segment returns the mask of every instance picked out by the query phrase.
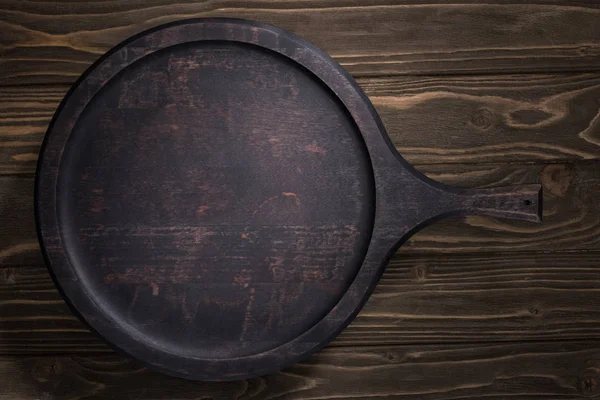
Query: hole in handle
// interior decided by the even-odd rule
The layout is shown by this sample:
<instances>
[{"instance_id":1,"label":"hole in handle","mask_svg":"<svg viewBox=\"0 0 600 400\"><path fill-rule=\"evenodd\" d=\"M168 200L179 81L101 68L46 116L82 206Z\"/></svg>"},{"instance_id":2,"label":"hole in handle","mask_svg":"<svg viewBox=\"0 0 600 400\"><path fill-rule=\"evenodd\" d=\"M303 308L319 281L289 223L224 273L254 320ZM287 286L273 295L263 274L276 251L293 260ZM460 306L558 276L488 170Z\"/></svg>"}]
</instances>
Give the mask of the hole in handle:
<instances>
[{"instance_id":1,"label":"hole in handle","mask_svg":"<svg viewBox=\"0 0 600 400\"><path fill-rule=\"evenodd\" d=\"M463 214L482 214L512 219L532 221L533 222L541 222L542 216L542 194L541 185L537 184L527 184L521 185L469 190L462 192L467 196L468 200L463 205L464 209Z\"/></svg>"}]
</instances>

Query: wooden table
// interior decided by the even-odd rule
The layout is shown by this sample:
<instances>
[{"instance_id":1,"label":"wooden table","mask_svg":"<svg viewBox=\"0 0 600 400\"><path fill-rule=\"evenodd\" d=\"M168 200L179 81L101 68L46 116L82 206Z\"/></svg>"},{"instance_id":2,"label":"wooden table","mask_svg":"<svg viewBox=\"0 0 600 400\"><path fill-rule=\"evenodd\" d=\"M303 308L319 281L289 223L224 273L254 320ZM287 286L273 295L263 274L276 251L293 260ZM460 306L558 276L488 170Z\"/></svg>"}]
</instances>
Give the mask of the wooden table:
<instances>
[{"instance_id":1,"label":"wooden table","mask_svg":"<svg viewBox=\"0 0 600 400\"><path fill-rule=\"evenodd\" d=\"M152 0L69 2L2 0L0 7L0 377L0 399L160 398L169 399L250 399L403 398L428 399L517 398L567 399L600 395L600 89L600 4L596 1L536 0L525 6L502 1L484 5L468 0L459 3L440 0L424 4L409 0L180 1ZM147 28L178 18L221 16L249 18L281 26L308 39L331 54L358 79L380 113L396 146L408 160L434 179L463 188L541 182L545 193L545 220L539 225L482 217L454 218L430 227L416 235L392 261L377 290L355 322L325 350L293 368L271 376L232 383L198 383L156 374L112 352L73 316L53 286L38 249L32 207L33 178L39 145L53 113L72 82L100 55L121 40Z\"/></svg>"}]
</instances>

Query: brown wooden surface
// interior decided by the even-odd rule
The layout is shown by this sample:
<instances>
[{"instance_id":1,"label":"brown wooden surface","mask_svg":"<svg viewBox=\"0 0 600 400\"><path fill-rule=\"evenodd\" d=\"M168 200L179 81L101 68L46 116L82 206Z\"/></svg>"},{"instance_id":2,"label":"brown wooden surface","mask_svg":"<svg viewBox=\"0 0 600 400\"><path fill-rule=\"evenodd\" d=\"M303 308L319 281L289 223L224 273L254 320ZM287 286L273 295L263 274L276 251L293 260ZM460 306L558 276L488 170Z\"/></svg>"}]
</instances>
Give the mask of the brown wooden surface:
<instances>
[{"instance_id":1,"label":"brown wooden surface","mask_svg":"<svg viewBox=\"0 0 600 400\"><path fill-rule=\"evenodd\" d=\"M276 25L300 35L325 50L354 75L374 75L438 73L453 74L503 72L598 71L600 58L597 24L600 13L597 3L560 1L553 4L413 4L388 0L367 1L349 0L240 1L180 2L174 4L167 0L122 2L23 2L19 0L4 0L1 12L3 33L2 42L4 61L0 66L0 78L10 84L57 82L70 83L96 58L117 43L144 29L182 18L223 16L252 19ZM564 29L574 25L577 29Z\"/></svg>"},{"instance_id":2,"label":"brown wooden surface","mask_svg":"<svg viewBox=\"0 0 600 400\"><path fill-rule=\"evenodd\" d=\"M0 399L67 398L266 398L289 399L361 398L457 399L462 398L577 398L598 395L600 320L597 312L600 272L599 145L600 13L597 1L536 1L526 5L502 1L484 5L473 2L355 1L168 2L164 0L120 2L28 2L0 1L0 175L0 234ZM432 178L461 187L481 187L515 183L541 182L545 189L545 221L539 226L483 217L452 219L419 232L395 258L376 292L355 322L326 350L284 374L235 384L196 384L141 370L138 365L115 355L93 355L110 351L75 319L59 297L43 267L34 232L32 209L32 177L40 141L54 111L71 82L103 51L139 30L178 18L204 15L244 17L275 23L299 33L333 55L356 76L378 109L395 144L410 161Z\"/></svg>"},{"instance_id":3,"label":"brown wooden surface","mask_svg":"<svg viewBox=\"0 0 600 400\"><path fill-rule=\"evenodd\" d=\"M600 350L597 342L579 342L539 342L528 344L506 343L501 344L388 346L345 348L329 348L290 369L269 376L236 382L218 383L185 381L147 370L129 360L113 356L90 356L4 357L0 362L0 373L9 377L3 385L4 398L92 399L118 398L123 399L290 399L292 400L341 398L353 400L364 399L458 399L509 398L530 399L569 399L596 396L600 391L597 385Z\"/></svg>"}]
</instances>

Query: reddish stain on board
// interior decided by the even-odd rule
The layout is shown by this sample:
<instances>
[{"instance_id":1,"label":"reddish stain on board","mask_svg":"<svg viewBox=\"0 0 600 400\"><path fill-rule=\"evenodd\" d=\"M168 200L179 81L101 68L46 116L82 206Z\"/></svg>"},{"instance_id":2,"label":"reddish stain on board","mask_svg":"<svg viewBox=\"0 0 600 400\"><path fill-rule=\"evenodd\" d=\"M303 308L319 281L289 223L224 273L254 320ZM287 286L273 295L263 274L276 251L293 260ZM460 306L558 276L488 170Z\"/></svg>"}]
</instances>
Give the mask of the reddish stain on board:
<instances>
[{"instance_id":1,"label":"reddish stain on board","mask_svg":"<svg viewBox=\"0 0 600 400\"><path fill-rule=\"evenodd\" d=\"M286 197L290 197L294 199L296 206L300 206L300 201L296 193L290 192L282 192L282 195Z\"/></svg>"},{"instance_id":2,"label":"reddish stain on board","mask_svg":"<svg viewBox=\"0 0 600 400\"><path fill-rule=\"evenodd\" d=\"M310 145L305 146L305 150L315 153L324 154L328 153L326 152L328 151L323 148L314 144L310 144Z\"/></svg>"},{"instance_id":3,"label":"reddish stain on board","mask_svg":"<svg viewBox=\"0 0 600 400\"><path fill-rule=\"evenodd\" d=\"M196 214L201 215L205 215L203 214L207 213L205 212L211 208L205 205L201 205L203 206L198 207L196 211Z\"/></svg>"},{"instance_id":4,"label":"reddish stain on board","mask_svg":"<svg viewBox=\"0 0 600 400\"><path fill-rule=\"evenodd\" d=\"M105 209L105 205L104 198L100 197L101 198L94 199L91 205L90 211L94 213L98 213L104 210Z\"/></svg>"},{"instance_id":5,"label":"reddish stain on board","mask_svg":"<svg viewBox=\"0 0 600 400\"><path fill-rule=\"evenodd\" d=\"M309 270L302 271L302 281L307 282L323 282L331 280L332 276L332 273L326 274L324 271L320 270L318 266L316 266Z\"/></svg>"},{"instance_id":6,"label":"reddish stain on board","mask_svg":"<svg viewBox=\"0 0 600 400\"><path fill-rule=\"evenodd\" d=\"M150 282L150 285L152 289L152 294L153 296L157 296L159 293L159 286L154 282Z\"/></svg>"},{"instance_id":7,"label":"reddish stain on board","mask_svg":"<svg viewBox=\"0 0 600 400\"><path fill-rule=\"evenodd\" d=\"M251 279L248 270L242 270L241 273L235 275L233 279L233 281L237 284L244 284L246 288L248 283Z\"/></svg>"}]
</instances>

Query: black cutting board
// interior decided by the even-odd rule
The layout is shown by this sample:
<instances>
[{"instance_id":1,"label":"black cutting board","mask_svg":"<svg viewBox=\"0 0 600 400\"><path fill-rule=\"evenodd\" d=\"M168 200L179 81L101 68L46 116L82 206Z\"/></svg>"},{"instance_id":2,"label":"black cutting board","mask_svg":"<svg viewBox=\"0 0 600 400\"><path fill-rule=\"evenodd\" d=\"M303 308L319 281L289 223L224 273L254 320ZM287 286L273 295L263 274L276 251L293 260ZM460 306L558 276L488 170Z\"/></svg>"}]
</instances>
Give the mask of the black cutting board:
<instances>
[{"instance_id":1,"label":"black cutting board","mask_svg":"<svg viewBox=\"0 0 600 400\"><path fill-rule=\"evenodd\" d=\"M275 27L249 21L225 19L187 20L159 27L133 37L106 54L80 78L61 105L47 133L39 161L36 186L36 214L41 244L57 286L77 314L110 344L150 366L170 374L194 379L229 380L264 374L281 369L327 344L352 320L374 288L391 254L413 233L429 223L449 215L476 213L534 221L541 220L541 193L539 185L464 191L433 182L412 168L394 149L371 103L353 79L335 61L306 41Z\"/></svg>"}]
</instances>

